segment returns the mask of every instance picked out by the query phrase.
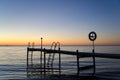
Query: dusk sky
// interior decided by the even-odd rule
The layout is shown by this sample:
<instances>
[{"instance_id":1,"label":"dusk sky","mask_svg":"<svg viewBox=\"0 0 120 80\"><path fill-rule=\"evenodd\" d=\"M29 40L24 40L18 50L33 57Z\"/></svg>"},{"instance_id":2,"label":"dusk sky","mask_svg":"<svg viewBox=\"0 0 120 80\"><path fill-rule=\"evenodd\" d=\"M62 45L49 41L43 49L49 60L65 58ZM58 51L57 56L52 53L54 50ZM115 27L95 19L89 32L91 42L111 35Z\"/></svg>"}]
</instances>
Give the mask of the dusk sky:
<instances>
[{"instance_id":1,"label":"dusk sky","mask_svg":"<svg viewBox=\"0 0 120 80\"><path fill-rule=\"evenodd\" d=\"M28 43L29 42L33 42L33 40L36 44L40 44L40 38L43 37L44 44L50 44L55 41L59 41L61 44L66 45L87 45L91 44L90 39L89 41L88 36L89 32L94 31L97 33L97 39L94 44L103 45L120 45L120 0L0 0L0 45L24 45Z\"/></svg>"}]
</instances>

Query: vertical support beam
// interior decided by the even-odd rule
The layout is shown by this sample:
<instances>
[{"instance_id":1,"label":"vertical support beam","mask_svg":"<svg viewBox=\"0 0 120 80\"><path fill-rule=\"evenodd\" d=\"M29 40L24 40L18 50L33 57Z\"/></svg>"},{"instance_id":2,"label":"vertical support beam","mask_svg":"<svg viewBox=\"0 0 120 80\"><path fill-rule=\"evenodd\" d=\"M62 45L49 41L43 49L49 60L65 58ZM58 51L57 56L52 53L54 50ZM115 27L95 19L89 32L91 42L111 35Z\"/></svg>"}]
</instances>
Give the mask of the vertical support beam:
<instances>
[{"instance_id":1,"label":"vertical support beam","mask_svg":"<svg viewBox=\"0 0 120 80\"><path fill-rule=\"evenodd\" d=\"M28 57L29 51L28 50L29 48L27 46L27 68L26 69L27 77L28 79Z\"/></svg>"},{"instance_id":2,"label":"vertical support beam","mask_svg":"<svg viewBox=\"0 0 120 80\"><path fill-rule=\"evenodd\" d=\"M93 55L93 65L94 69L93 72L93 76L96 72L96 68L95 59L95 53L94 48L95 50L94 44L94 40L93 42L93 51L92 49Z\"/></svg>"},{"instance_id":3,"label":"vertical support beam","mask_svg":"<svg viewBox=\"0 0 120 80\"><path fill-rule=\"evenodd\" d=\"M42 45L43 41L42 43L43 38L41 36L41 48L40 59L40 65L42 69L42 55L43 43Z\"/></svg>"},{"instance_id":4,"label":"vertical support beam","mask_svg":"<svg viewBox=\"0 0 120 80\"><path fill-rule=\"evenodd\" d=\"M59 51L59 75L61 75L61 54ZM59 50L60 51L60 47Z\"/></svg>"},{"instance_id":5,"label":"vertical support beam","mask_svg":"<svg viewBox=\"0 0 120 80\"><path fill-rule=\"evenodd\" d=\"M79 67L79 57L78 50L76 50L77 56L77 76L79 76L79 70L80 72Z\"/></svg>"},{"instance_id":6,"label":"vertical support beam","mask_svg":"<svg viewBox=\"0 0 120 80\"><path fill-rule=\"evenodd\" d=\"M33 67L33 51L31 51L31 67ZM32 48L34 48L34 41L32 44Z\"/></svg>"},{"instance_id":7,"label":"vertical support beam","mask_svg":"<svg viewBox=\"0 0 120 80\"><path fill-rule=\"evenodd\" d=\"M30 42L28 42L27 53L27 68L28 70L29 62L29 52Z\"/></svg>"},{"instance_id":8,"label":"vertical support beam","mask_svg":"<svg viewBox=\"0 0 120 80\"><path fill-rule=\"evenodd\" d=\"M29 55L29 47L27 47L27 68L28 70L29 61L28 63Z\"/></svg>"},{"instance_id":9,"label":"vertical support beam","mask_svg":"<svg viewBox=\"0 0 120 80\"><path fill-rule=\"evenodd\" d=\"M46 75L46 51L44 47L44 75Z\"/></svg>"}]
</instances>

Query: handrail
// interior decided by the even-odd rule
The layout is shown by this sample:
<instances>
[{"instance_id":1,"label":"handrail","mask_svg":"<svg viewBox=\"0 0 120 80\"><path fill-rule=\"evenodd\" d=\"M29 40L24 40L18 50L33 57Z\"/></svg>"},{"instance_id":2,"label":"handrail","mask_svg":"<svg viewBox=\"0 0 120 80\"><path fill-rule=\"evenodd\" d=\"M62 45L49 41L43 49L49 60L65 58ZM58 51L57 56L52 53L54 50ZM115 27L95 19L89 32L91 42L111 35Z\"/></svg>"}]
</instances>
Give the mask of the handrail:
<instances>
[{"instance_id":1,"label":"handrail","mask_svg":"<svg viewBox=\"0 0 120 80\"><path fill-rule=\"evenodd\" d=\"M54 51L57 47L58 45L58 51L60 48L60 44L61 43L57 42L55 43L55 47ZM55 53L53 53L51 65L52 67L53 65L55 55Z\"/></svg>"},{"instance_id":2,"label":"handrail","mask_svg":"<svg viewBox=\"0 0 120 80\"><path fill-rule=\"evenodd\" d=\"M53 53L50 53L48 57L47 66L48 67L52 66L51 67L54 65L53 64L55 55L54 51ZM51 50L56 50L56 49L58 45L58 51L60 48L60 43L58 42L53 42L50 49ZM53 48L54 49L52 49L52 48Z\"/></svg>"}]
</instances>

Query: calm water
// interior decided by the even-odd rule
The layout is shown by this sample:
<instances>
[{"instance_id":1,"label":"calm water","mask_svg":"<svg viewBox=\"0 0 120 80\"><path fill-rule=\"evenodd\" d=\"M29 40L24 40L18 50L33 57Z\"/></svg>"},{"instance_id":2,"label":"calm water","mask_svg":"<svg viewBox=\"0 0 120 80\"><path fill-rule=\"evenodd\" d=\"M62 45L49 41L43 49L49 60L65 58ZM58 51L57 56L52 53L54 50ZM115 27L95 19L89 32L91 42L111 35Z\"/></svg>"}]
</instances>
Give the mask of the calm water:
<instances>
[{"instance_id":1,"label":"calm water","mask_svg":"<svg viewBox=\"0 0 120 80\"><path fill-rule=\"evenodd\" d=\"M0 80L7 79L29 79L27 75L26 68L26 57L27 47L23 46L25 47L16 46L18 47L14 46L16 47L11 46L13 47L0 47ZM96 58L97 72L97 74L96 75L104 77L108 77L110 78L117 79L119 80L120 78L120 59L110 59L100 58ZM68 71L71 75L72 74L76 73L76 57L71 56L67 55L62 55L62 70L64 74L68 74ZM120 46L96 46L96 50L95 50L96 52L109 53L113 53L120 54ZM76 51L78 49L79 51L86 52L91 52L92 47L90 46L62 46L61 49L63 50ZM83 58L85 59L80 59L81 65L85 65L93 63L92 62L92 58ZM34 61L32 62L36 63L39 63L39 54L34 54ZM92 73L92 70L88 71L82 71L81 74L84 73ZM45 48L49 48L49 46L45 46ZM58 62L55 62L55 66L57 63ZM58 57L57 54L56 57Z\"/></svg>"}]
</instances>

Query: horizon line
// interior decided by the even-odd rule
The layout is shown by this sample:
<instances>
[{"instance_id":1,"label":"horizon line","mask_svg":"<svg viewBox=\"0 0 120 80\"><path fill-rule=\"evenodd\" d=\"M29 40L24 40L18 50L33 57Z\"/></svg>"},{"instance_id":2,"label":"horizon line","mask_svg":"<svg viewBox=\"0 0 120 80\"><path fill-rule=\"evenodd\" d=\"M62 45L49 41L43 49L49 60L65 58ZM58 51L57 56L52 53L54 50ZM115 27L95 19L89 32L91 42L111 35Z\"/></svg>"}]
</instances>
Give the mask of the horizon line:
<instances>
[{"instance_id":1,"label":"horizon line","mask_svg":"<svg viewBox=\"0 0 120 80\"><path fill-rule=\"evenodd\" d=\"M120 44L116 45L117 44L103 44L105 45L101 44L97 44L93 46L120 46ZM60 45L63 46L92 46L92 44L88 45ZM1 46L29 46L27 45L0 45ZM44 46L52 46L50 45L41 45ZM40 45L33 45L36 46L42 46ZM32 45L31 44L31 46L32 46Z\"/></svg>"}]
</instances>

